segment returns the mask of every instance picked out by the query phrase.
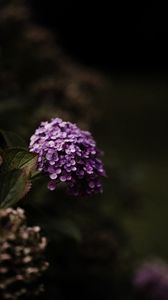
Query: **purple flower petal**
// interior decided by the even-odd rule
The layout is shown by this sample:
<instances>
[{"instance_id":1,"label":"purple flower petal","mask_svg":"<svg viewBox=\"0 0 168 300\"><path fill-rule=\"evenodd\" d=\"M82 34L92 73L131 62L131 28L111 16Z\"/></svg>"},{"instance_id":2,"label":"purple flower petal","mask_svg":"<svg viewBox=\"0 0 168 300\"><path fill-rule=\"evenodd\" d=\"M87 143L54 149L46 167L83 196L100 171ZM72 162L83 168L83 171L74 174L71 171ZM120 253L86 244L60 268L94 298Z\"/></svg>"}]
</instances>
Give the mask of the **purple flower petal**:
<instances>
[{"instance_id":1,"label":"purple flower petal","mask_svg":"<svg viewBox=\"0 0 168 300\"><path fill-rule=\"evenodd\" d=\"M56 185L54 181L50 181L48 184L48 189L52 191L56 189Z\"/></svg>"},{"instance_id":2,"label":"purple flower petal","mask_svg":"<svg viewBox=\"0 0 168 300\"><path fill-rule=\"evenodd\" d=\"M30 138L30 151L38 154L38 169L49 175L50 180L48 187L50 190L54 190L56 186L56 180L59 182L66 182L68 189L73 196L82 195L89 195L94 193L98 193L102 191L101 177L106 175L103 164L100 158L101 152L97 149L96 144L91 135L90 132L80 130L76 125L69 122L63 122L60 118L56 118L48 122L42 122L38 129L36 130L34 135Z\"/></svg>"}]
</instances>

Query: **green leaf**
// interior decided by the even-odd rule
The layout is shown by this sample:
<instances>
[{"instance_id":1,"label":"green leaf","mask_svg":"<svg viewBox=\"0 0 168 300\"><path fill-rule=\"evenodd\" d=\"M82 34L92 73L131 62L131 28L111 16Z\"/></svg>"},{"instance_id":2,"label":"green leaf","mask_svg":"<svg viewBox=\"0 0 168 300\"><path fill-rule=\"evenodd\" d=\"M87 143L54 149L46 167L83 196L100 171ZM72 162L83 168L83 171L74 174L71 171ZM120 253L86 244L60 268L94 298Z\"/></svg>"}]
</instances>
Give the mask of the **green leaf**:
<instances>
[{"instance_id":1,"label":"green leaf","mask_svg":"<svg viewBox=\"0 0 168 300\"><path fill-rule=\"evenodd\" d=\"M4 172L2 173L15 169L24 169L24 170L27 175L27 176L36 171L37 163L37 155L33 153L27 151L23 149L14 148L12 149L8 149L1 154L2 156L3 163L1 168L1 172Z\"/></svg>"},{"instance_id":2,"label":"green leaf","mask_svg":"<svg viewBox=\"0 0 168 300\"><path fill-rule=\"evenodd\" d=\"M26 148L26 144L24 140L19 136L15 133L9 131L5 131L1 129L0 130L0 147L4 149L4 148L8 148L17 147Z\"/></svg>"},{"instance_id":3,"label":"green leaf","mask_svg":"<svg viewBox=\"0 0 168 300\"><path fill-rule=\"evenodd\" d=\"M22 170L15 169L15 170L10 171L5 174L0 175L0 208L6 208L10 207L15 204L22 198L23 198L25 194L29 191L30 187L30 182L27 178L24 171Z\"/></svg>"}]
</instances>

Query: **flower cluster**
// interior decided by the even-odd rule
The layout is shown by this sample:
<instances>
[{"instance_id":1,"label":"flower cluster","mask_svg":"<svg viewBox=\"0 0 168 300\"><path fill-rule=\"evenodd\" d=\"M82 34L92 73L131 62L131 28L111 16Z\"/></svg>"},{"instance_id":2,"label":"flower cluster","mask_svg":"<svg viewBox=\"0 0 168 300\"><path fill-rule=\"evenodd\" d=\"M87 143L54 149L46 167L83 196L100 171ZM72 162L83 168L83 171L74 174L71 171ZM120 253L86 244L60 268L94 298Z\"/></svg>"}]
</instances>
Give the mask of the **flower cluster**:
<instances>
[{"instance_id":1,"label":"flower cluster","mask_svg":"<svg viewBox=\"0 0 168 300\"><path fill-rule=\"evenodd\" d=\"M9 208L0 210L0 299L9 299L13 300L24 299L34 299L34 297L39 295L44 290L39 280L41 275L45 272L48 267L48 263L44 260L44 252L47 244L46 238L41 236L39 227L27 227L26 222L26 218L23 210L19 208L15 209Z\"/></svg>"},{"instance_id":2,"label":"flower cluster","mask_svg":"<svg viewBox=\"0 0 168 300\"><path fill-rule=\"evenodd\" d=\"M134 285L147 299L152 300L167 300L168 298L168 265L161 261L156 261L152 262L148 262L143 264L137 271L134 278Z\"/></svg>"},{"instance_id":3,"label":"flower cluster","mask_svg":"<svg viewBox=\"0 0 168 300\"><path fill-rule=\"evenodd\" d=\"M66 182L69 192L73 195L77 196L84 195L88 195L102 191L102 186L100 178L105 175L105 171L102 162L99 157L101 153L97 148L96 144L89 131L83 131L74 124L62 121L59 117L51 120L51 122L42 122L31 138L30 143L30 151L38 154L38 170L47 173L50 178L48 185L49 190L54 190L58 182Z\"/></svg>"}]
</instances>

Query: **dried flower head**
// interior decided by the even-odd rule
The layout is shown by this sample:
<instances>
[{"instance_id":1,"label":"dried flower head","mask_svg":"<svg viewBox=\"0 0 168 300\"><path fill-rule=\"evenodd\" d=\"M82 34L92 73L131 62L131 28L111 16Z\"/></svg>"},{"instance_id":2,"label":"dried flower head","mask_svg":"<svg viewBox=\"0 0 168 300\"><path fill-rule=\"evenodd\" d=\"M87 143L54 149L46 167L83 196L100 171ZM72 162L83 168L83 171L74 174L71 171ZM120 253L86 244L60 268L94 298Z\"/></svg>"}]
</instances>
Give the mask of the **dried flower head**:
<instances>
[{"instance_id":1,"label":"dried flower head","mask_svg":"<svg viewBox=\"0 0 168 300\"><path fill-rule=\"evenodd\" d=\"M65 182L70 193L76 196L81 195L88 195L93 193L102 192L102 185L100 179L105 173L102 162L99 158L101 152L97 149L96 144L91 135L88 131L83 131L76 126L76 125L69 122L65 122L58 118L56 118L51 120L51 122L42 122L40 126L31 138L30 145L30 151L34 152L38 154L38 169L48 174L50 178L48 186L49 190L54 190L58 182Z\"/></svg>"},{"instance_id":2,"label":"dried flower head","mask_svg":"<svg viewBox=\"0 0 168 300\"><path fill-rule=\"evenodd\" d=\"M27 227L25 222L26 220L23 210L19 208L16 210L10 208L6 209L0 210L0 299L9 299L13 300L18 299L26 299L34 297L40 293L43 288L41 284L40 286L39 279L40 277L47 268L48 264L44 259L44 251L46 247L46 238L40 236L40 227Z\"/></svg>"},{"instance_id":3,"label":"dried flower head","mask_svg":"<svg viewBox=\"0 0 168 300\"><path fill-rule=\"evenodd\" d=\"M167 300L168 298L168 265L163 262L163 261L159 260L158 261L148 262L145 263L136 271L133 282L136 289L146 297L146 299L153 300Z\"/></svg>"}]
</instances>

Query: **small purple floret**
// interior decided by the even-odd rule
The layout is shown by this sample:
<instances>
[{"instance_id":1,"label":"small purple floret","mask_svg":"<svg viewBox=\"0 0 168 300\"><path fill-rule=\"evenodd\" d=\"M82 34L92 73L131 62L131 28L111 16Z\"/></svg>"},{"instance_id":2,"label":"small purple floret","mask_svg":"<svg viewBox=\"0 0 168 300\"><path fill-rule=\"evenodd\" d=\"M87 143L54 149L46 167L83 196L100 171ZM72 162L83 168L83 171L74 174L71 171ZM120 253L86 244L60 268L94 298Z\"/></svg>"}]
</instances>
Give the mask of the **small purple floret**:
<instances>
[{"instance_id":1,"label":"small purple floret","mask_svg":"<svg viewBox=\"0 0 168 300\"><path fill-rule=\"evenodd\" d=\"M160 260L155 260L157 261L146 262L136 271L133 282L134 286L147 298L144 299L155 300L167 300L168 298L168 265L162 261Z\"/></svg>"},{"instance_id":2,"label":"small purple floret","mask_svg":"<svg viewBox=\"0 0 168 300\"><path fill-rule=\"evenodd\" d=\"M30 151L38 154L38 170L44 172L49 175L50 180L48 184L48 188L53 191L56 187L57 183L62 182L66 183L69 191L72 195L79 196L89 195L94 193L98 193L102 192L101 177L106 175L102 161L100 160L101 152L97 149L96 144L91 135L90 132L79 129L76 125L69 122L65 122L58 118L54 118L49 122L42 122L30 140Z\"/></svg>"}]
</instances>

